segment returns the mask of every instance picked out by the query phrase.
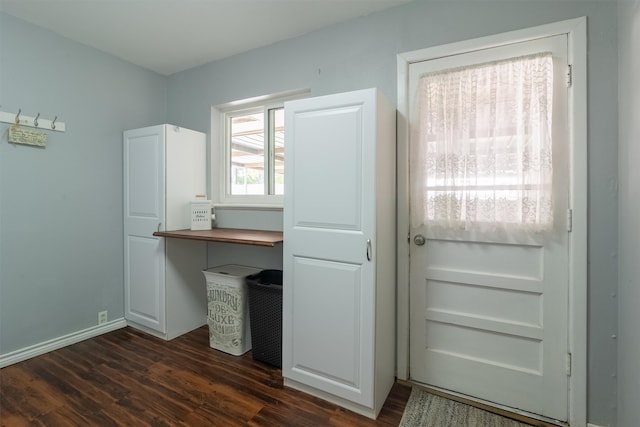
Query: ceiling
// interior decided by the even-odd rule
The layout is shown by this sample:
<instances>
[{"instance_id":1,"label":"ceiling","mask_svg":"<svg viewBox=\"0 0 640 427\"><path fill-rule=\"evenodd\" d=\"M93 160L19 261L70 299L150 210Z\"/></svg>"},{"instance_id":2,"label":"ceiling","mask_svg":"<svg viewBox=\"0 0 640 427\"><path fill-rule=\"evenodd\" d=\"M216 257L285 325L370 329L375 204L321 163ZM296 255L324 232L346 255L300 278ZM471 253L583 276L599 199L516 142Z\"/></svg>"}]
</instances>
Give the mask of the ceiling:
<instances>
[{"instance_id":1,"label":"ceiling","mask_svg":"<svg viewBox=\"0 0 640 427\"><path fill-rule=\"evenodd\" d=\"M407 2L412 0L0 0L0 11L7 13L76 41L164 75L168 75L216 60L244 52Z\"/></svg>"}]
</instances>

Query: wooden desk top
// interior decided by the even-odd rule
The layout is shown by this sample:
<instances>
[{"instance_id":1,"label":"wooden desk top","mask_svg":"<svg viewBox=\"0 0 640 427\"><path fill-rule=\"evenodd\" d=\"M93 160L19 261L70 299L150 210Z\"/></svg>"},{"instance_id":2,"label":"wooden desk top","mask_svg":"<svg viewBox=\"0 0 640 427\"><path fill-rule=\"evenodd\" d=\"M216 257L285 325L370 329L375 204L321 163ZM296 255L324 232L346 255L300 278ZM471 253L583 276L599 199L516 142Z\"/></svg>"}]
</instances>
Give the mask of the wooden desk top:
<instances>
[{"instance_id":1,"label":"wooden desk top","mask_svg":"<svg viewBox=\"0 0 640 427\"><path fill-rule=\"evenodd\" d=\"M262 246L274 247L278 243L283 243L283 233L279 231L250 230L246 229L215 228L208 230L189 230L161 231L152 233L155 236L173 238L210 241Z\"/></svg>"}]
</instances>

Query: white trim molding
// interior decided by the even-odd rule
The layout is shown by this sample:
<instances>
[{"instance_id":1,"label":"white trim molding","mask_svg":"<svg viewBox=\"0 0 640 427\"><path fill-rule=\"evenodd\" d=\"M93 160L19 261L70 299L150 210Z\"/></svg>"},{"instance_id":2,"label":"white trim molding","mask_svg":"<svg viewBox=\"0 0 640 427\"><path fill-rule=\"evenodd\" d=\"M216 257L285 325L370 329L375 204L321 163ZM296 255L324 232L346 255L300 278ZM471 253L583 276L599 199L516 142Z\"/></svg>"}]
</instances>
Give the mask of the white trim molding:
<instances>
[{"instance_id":1,"label":"white trim molding","mask_svg":"<svg viewBox=\"0 0 640 427\"><path fill-rule=\"evenodd\" d=\"M409 362L409 190L408 186L409 94L408 83L409 67L412 63L520 42L564 34L568 35L568 60L572 67L572 84L568 93L570 137L570 160L573 178L571 185L570 206L573 211L573 229L570 235L571 259L569 269L569 350L572 362L569 384L569 396L568 421L571 426L587 426L587 199L587 17L573 19L505 33L398 54L397 58L398 106L397 127L398 149L398 160L397 275L397 378L410 381Z\"/></svg>"},{"instance_id":2,"label":"white trim molding","mask_svg":"<svg viewBox=\"0 0 640 427\"><path fill-rule=\"evenodd\" d=\"M92 327L59 337L37 344L5 354L0 355L0 368L2 368L46 353L101 335L127 326L125 319L121 318L96 326Z\"/></svg>"}]
</instances>

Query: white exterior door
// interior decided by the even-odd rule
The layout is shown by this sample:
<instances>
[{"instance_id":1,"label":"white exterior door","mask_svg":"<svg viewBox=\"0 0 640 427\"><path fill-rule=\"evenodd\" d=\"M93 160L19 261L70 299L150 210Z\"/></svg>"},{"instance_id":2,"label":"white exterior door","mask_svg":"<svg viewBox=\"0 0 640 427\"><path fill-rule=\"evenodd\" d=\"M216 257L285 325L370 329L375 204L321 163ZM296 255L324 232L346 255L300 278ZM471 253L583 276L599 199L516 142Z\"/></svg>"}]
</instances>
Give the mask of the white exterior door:
<instances>
[{"instance_id":1,"label":"white exterior door","mask_svg":"<svg viewBox=\"0 0 640 427\"><path fill-rule=\"evenodd\" d=\"M165 256L163 239L152 235L156 230L165 228L165 141L164 126L127 131L124 135L124 222L125 314L127 319L160 332L166 332L165 311Z\"/></svg>"},{"instance_id":2,"label":"white exterior door","mask_svg":"<svg viewBox=\"0 0 640 427\"><path fill-rule=\"evenodd\" d=\"M566 61L567 39L565 35L535 41L520 43L411 64L409 70L410 122L414 123L418 79L421 74L541 52L552 52L554 73L553 134L553 161L554 223L552 235L545 238L514 242L507 237L490 239L431 237L424 227L411 229L410 258L410 378L415 381L494 403L560 420L568 420L568 316L569 250L568 227L570 170L568 158ZM410 188L410 195L420 188Z\"/></svg>"},{"instance_id":3,"label":"white exterior door","mask_svg":"<svg viewBox=\"0 0 640 427\"><path fill-rule=\"evenodd\" d=\"M367 407L373 406L373 382L375 294L375 189L375 91L342 94L290 102L285 105L287 142L285 148L287 178L285 182L283 285L283 377Z\"/></svg>"}]
</instances>

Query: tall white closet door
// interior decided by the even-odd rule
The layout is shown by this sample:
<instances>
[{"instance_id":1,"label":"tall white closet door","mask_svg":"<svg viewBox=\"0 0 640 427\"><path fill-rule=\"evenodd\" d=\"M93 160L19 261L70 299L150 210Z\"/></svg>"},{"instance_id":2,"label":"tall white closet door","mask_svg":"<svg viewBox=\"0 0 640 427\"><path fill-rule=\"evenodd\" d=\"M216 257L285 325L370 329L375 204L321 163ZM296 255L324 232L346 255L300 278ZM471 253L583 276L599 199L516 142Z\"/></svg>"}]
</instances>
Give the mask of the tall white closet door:
<instances>
[{"instance_id":1,"label":"tall white closet door","mask_svg":"<svg viewBox=\"0 0 640 427\"><path fill-rule=\"evenodd\" d=\"M351 409L374 417L376 382L382 381L391 384L393 380L393 360L376 371L377 350L376 345L378 243L376 226L377 190L377 110L379 93L375 90L367 90L285 103L286 167L284 220L283 321L283 373L286 385L301 389L344 404L356 404ZM388 342L392 352L393 342Z\"/></svg>"},{"instance_id":2,"label":"tall white closet door","mask_svg":"<svg viewBox=\"0 0 640 427\"><path fill-rule=\"evenodd\" d=\"M185 241L153 237L155 231L186 229L190 227L190 203L199 195L206 195L206 135L200 132L165 124L124 132L124 187L125 317L130 325L168 340L206 324L206 285L201 271L206 268L206 242Z\"/></svg>"},{"instance_id":3,"label":"tall white closet door","mask_svg":"<svg viewBox=\"0 0 640 427\"><path fill-rule=\"evenodd\" d=\"M165 332L165 310L164 273L165 269L164 246L162 239L151 235L165 223L165 143L164 126L124 132L124 215L125 313L127 319L161 332Z\"/></svg>"}]
</instances>

